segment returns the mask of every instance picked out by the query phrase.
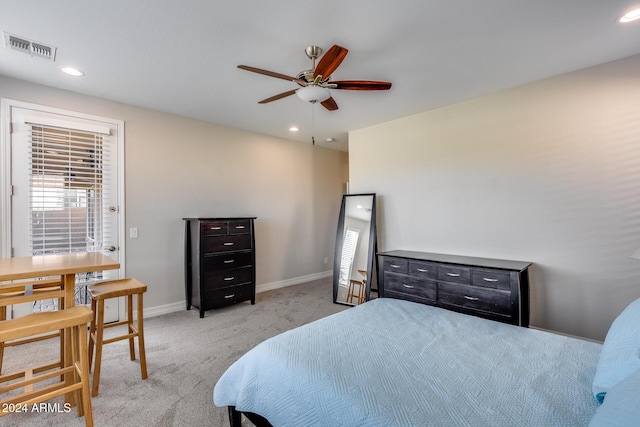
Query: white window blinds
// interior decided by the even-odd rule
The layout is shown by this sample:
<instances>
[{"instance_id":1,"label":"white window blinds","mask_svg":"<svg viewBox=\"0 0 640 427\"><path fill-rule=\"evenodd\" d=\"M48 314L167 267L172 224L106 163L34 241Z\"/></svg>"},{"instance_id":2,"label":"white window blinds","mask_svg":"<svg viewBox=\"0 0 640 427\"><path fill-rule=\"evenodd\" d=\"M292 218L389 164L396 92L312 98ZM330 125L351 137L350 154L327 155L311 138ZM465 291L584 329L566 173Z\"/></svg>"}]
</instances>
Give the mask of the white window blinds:
<instances>
[{"instance_id":1,"label":"white window blinds","mask_svg":"<svg viewBox=\"0 0 640 427\"><path fill-rule=\"evenodd\" d=\"M109 166L108 150L104 151L105 135L100 132L70 129L46 125L30 123L28 126L30 179L30 219L32 253L36 255L53 253L88 252L101 250L102 242L109 241L108 222L103 220L103 198L110 189L108 174L103 174L103 170Z\"/></svg>"},{"instance_id":2,"label":"white window blinds","mask_svg":"<svg viewBox=\"0 0 640 427\"><path fill-rule=\"evenodd\" d=\"M345 233L343 244L341 262L339 274L339 285L344 287L349 286L353 261L359 237L359 230L349 227L348 227Z\"/></svg>"}]
</instances>

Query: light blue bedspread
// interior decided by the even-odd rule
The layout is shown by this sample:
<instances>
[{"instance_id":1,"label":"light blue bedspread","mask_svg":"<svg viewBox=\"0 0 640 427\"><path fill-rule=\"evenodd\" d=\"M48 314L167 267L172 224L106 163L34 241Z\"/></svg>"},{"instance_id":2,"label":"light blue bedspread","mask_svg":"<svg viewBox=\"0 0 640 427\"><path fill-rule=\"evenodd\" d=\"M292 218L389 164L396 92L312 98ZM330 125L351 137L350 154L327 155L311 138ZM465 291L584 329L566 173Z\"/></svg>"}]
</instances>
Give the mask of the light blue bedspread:
<instances>
[{"instance_id":1,"label":"light blue bedspread","mask_svg":"<svg viewBox=\"0 0 640 427\"><path fill-rule=\"evenodd\" d=\"M346 426L388 427L399 426L586 426L598 407L591 393L591 385L601 346L595 343L536 330L517 327L406 301L383 298L377 299L287 332L261 343L234 363L216 383L213 402L218 406L236 406L237 410L259 413L277 427Z\"/></svg>"}]
</instances>

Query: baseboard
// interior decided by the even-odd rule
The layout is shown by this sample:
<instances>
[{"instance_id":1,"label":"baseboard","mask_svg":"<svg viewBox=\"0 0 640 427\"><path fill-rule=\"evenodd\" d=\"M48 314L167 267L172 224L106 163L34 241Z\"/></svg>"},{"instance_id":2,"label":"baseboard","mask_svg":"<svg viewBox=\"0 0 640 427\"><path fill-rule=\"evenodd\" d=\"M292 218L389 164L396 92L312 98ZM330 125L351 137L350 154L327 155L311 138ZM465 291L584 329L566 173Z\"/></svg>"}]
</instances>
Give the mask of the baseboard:
<instances>
[{"instance_id":1,"label":"baseboard","mask_svg":"<svg viewBox=\"0 0 640 427\"><path fill-rule=\"evenodd\" d=\"M332 276L333 272L331 270L298 277L281 281L259 284L256 287L256 293L266 292L267 291L283 288L308 282L315 280L327 278ZM144 309L144 317L148 318L185 310L186 310L186 301L182 301Z\"/></svg>"},{"instance_id":2,"label":"baseboard","mask_svg":"<svg viewBox=\"0 0 640 427\"><path fill-rule=\"evenodd\" d=\"M173 303L149 308L145 308L143 313L145 318L153 317L179 311L186 310L186 301L182 301ZM134 318L136 315L134 313Z\"/></svg>"},{"instance_id":3,"label":"baseboard","mask_svg":"<svg viewBox=\"0 0 640 427\"><path fill-rule=\"evenodd\" d=\"M333 272L331 271L326 271L298 277L281 281L261 284L256 285L256 293L260 293L266 291L278 289L290 286L308 282L315 280L326 278L332 276Z\"/></svg>"}]
</instances>

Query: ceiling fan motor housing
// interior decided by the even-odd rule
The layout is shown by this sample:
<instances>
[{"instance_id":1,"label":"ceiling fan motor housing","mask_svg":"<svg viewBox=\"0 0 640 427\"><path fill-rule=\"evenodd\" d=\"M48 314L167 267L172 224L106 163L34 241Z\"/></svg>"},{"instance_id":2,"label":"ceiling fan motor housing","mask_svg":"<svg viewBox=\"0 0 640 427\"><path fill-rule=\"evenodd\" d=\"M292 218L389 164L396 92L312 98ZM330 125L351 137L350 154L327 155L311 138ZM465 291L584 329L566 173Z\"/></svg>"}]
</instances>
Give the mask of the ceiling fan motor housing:
<instances>
[{"instance_id":1,"label":"ceiling fan motor housing","mask_svg":"<svg viewBox=\"0 0 640 427\"><path fill-rule=\"evenodd\" d=\"M322 47L310 45L305 49L305 53L312 62L311 68L306 70L301 71L296 77L299 79L303 80L310 84L314 82L314 71L316 67L316 59L319 58L323 51ZM298 83L300 86L304 86L302 84Z\"/></svg>"},{"instance_id":2,"label":"ceiling fan motor housing","mask_svg":"<svg viewBox=\"0 0 640 427\"><path fill-rule=\"evenodd\" d=\"M309 70L304 70L299 73L296 77L301 80L303 80L310 84L314 81L313 75L314 71L314 69L307 69ZM301 86L304 86L300 83L297 83Z\"/></svg>"}]
</instances>

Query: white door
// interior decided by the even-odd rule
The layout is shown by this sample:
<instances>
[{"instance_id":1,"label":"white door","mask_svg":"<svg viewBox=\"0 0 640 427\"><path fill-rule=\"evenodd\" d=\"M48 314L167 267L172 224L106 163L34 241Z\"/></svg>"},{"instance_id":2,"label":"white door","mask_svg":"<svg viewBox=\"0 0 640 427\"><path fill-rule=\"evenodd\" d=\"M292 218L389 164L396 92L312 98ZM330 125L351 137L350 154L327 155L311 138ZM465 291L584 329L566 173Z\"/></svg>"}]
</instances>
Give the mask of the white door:
<instances>
[{"instance_id":1,"label":"white door","mask_svg":"<svg viewBox=\"0 0 640 427\"><path fill-rule=\"evenodd\" d=\"M75 252L102 252L122 264L120 243L123 212L120 177L120 139L118 133L123 131L121 122L36 106L12 105L10 111L11 130L10 139L11 163L11 197L10 224L12 257ZM87 272L76 275L76 304L90 304L85 287L98 281L120 277L122 269L99 272ZM13 318L29 312L53 309L45 304L13 306ZM118 320L118 302L113 300L106 302L105 321Z\"/></svg>"}]
</instances>

